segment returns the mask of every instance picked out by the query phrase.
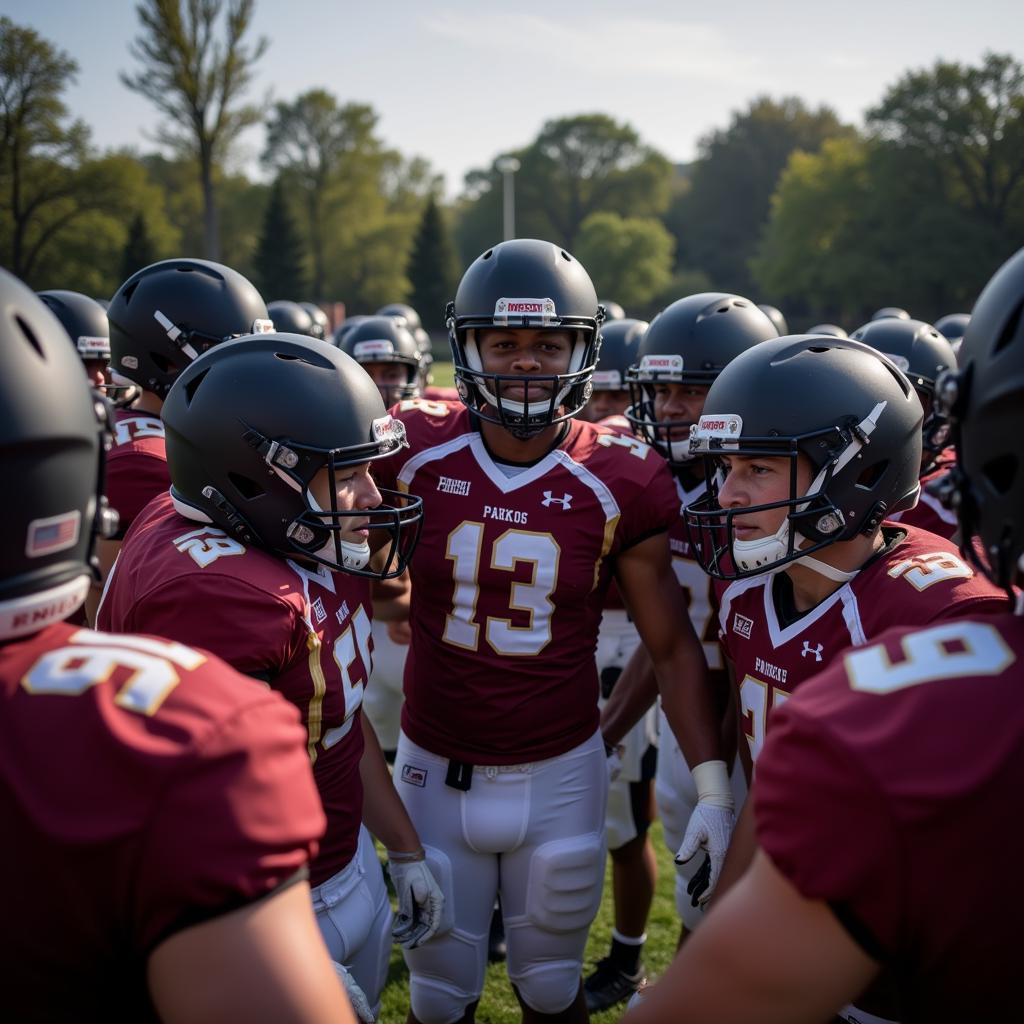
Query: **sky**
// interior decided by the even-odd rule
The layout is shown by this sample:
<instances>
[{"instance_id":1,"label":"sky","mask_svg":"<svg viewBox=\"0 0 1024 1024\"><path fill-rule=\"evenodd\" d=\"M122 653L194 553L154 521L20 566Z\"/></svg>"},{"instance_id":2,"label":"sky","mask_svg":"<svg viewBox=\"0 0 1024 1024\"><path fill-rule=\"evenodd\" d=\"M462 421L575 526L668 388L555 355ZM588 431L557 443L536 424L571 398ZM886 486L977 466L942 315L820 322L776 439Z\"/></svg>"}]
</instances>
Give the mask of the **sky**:
<instances>
[{"instance_id":1,"label":"sky","mask_svg":"<svg viewBox=\"0 0 1024 1024\"><path fill-rule=\"evenodd\" d=\"M383 140L404 154L425 156L445 177L449 197L459 193L467 170L488 166L497 154L529 144L549 118L599 111L631 124L645 141L677 163L694 159L701 136L724 126L757 95L797 95L810 105L829 104L844 119L860 125L866 112L907 69L931 66L938 58L976 64L987 49L1024 57L1024 11L1019 0L901 0L730 2L693 3L688 0L635 0L623 3L519 0L503 5L477 0L349 2L345 0L257 0L253 34L267 36L271 45L256 69L251 99L292 99L309 88L324 87L344 102L367 102L377 111ZM36 30L79 62L80 73L64 98L71 112L91 126L96 146L149 148L159 115L149 102L122 86L117 72L135 68L128 47L139 26L132 0L0 0L0 13ZM244 134L236 160L248 174L259 176L262 128Z\"/></svg>"}]
</instances>

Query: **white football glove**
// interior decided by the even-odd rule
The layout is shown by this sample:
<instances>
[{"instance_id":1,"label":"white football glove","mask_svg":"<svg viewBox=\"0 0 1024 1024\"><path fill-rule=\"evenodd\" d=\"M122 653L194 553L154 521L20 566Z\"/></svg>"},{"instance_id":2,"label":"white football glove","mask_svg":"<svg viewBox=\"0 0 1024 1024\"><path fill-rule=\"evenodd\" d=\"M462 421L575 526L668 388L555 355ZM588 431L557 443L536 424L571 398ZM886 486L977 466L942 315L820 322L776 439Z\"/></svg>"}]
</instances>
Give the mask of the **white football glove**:
<instances>
[{"instance_id":1,"label":"white football glove","mask_svg":"<svg viewBox=\"0 0 1024 1024\"><path fill-rule=\"evenodd\" d=\"M735 822L732 794L725 763L721 761L707 761L691 770L698 793L698 802L691 815L683 841L675 857L676 863L687 863L701 848L708 854L709 874L707 886L698 897L699 905L705 905L715 889L728 848Z\"/></svg>"},{"instance_id":2,"label":"white football glove","mask_svg":"<svg viewBox=\"0 0 1024 1024\"><path fill-rule=\"evenodd\" d=\"M374 1024L376 1019L369 1004L367 997L352 975L345 966L336 961L331 961L338 977L341 981L354 1011L359 1020L367 1024Z\"/></svg>"},{"instance_id":3,"label":"white football glove","mask_svg":"<svg viewBox=\"0 0 1024 1024\"><path fill-rule=\"evenodd\" d=\"M620 744L611 747L607 754L606 759L609 783L613 783L620 777L623 767L622 754L623 746Z\"/></svg>"},{"instance_id":4,"label":"white football glove","mask_svg":"<svg viewBox=\"0 0 1024 1024\"><path fill-rule=\"evenodd\" d=\"M425 860L407 860L408 854L389 853L389 873L398 896L398 911L392 931L393 940L406 949L414 949L426 942L436 933L441 922L444 900L444 894L434 878Z\"/></svg>"}]
</instances>

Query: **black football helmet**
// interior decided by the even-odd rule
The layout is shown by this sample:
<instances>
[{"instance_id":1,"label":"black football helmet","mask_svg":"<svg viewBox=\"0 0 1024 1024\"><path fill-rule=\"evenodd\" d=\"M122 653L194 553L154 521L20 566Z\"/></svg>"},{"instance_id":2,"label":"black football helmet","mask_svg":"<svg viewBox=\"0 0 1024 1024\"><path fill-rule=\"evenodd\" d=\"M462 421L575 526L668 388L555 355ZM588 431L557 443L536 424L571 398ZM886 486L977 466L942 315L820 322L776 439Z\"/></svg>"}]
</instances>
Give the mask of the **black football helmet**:
<instances>
[{"instance_id":1,"label":"black football helmet","mask_svg":"<svg viewBox=\"0 0 1024 1024\"><path fill-rule=\"evenodd\" d=\"M276 300L267 304L267 310L270 318L273 322L275 333L287 333L310 337L315 337L315 327L313 319L306 309L299 303L287 300Z\"/></svg>"},{"instance_id":2,"label":"black football helmet","mask_svg":"<svg viewBox=\"0 0 1024 1024\"><path fill-rule=\"evenodd\" d=\"M607 322L602 326L600 354L592 378L593 390L630 391L628 372L636 360L638 345L649 325L647 321L625 318Z\"/></svg>"},{"instance_id":3,"label":"black football helmet","mask_svg":"<svg viewBox=\"0 0 1024 1024\"><path fill-rule=\"evenodd\" d=\"M776 330L778 336L783 336L789 333L787 321L781 311L776 307L766 304L758 304L758 308L765 314L772 323Z\"/></svg>"},{"instance_id":4,"label":"black football helmet","mask_svg":"<svg viewBox=\"0 0 1024 1024\"><path fill-rule=\"evenodd\" d=\"M926 412L923 428L923 455L922 474L933 468L938 457L948 443L949 435L948 421L936 409L933 401L936 381L940 373L948 368L956 369L957 361L951 345L935 327L922 321L886 318L870 322L857 329L851 337L883 353L908 376L918 392Z\"/></svg>"},{"instance_id":5,"label":"black football helmet","mask_svg":"<svg viewBox=\"0 0 1024 1024\"><path fill-rule=\"evenodd\" d=\"M937 383L936 400L942 411L950 416L957 455L956 466L937 485L945 501L958 511L961 551L979 567L992 582L1009 590L1021 571L1024 552L1024 248L1004 264L986 285L974 306L959 355L959 369L945 372Z\"/></svg>"},{"instance_id":6,"label":"black football helmet","mask_svg":"<svg viewBox=\"0 0 1024 1024\"><path fill-rule=\"evenodd\" d=\"M657 449L676 469L692 460L689 445L690 423L674 420L658 421L655 414L654 395L656 385L663 383L709 386L729 362L742 352L762 341L779 336L768 315L748 299L727 293L699 293L676 300L656 316L639 342L635 362L628 372L632 405L626 414L636 434Z\"/></svg>"},{"instance_id":7,"label":"black football helmet","mask_svg":"<svg viewBox=\"0 0 1024 1024\"><path fill-rule=\"evenodd\" d=\"M344 335L338 347L361 365L376 363L400 364L405 372L405 381L399 385L378 385L385 406L389 407L400 401L416 397L419 392L420 380L420 350L412 334L404 325L405 321L399 317L383 315L363 318L359 323Z\"/></svg>"},{"instance_id":8,"label":"black football helmet","mask_svg":"<svg viewBox=\"0 0 1024 1024\"><path fill-rule=\"evenodd\" d=\"M84 362L95 361L110 362L109 326L105 309L95 300L79 292L63 290L49 290L36 293L61 323L74 344L79 357Z\"/></svg>"},{"instance_id":9,"label":"black football helmet","mask_svg":"<svg viewBox=\"0 0 1024 1024\"><path fill-rule=\"evenodd\" d=\"M133 274L117 290L108 311L111 346L111 371L114 384L134 383L164 399L178 373L206 350L228 339L274 330L263 300L249 280L225 265L199 259L174 259L157 262Z\"/></svg>"},{"instance_id":10,"label":"black football helmet","mask_svg":"<svg viewBox=\"0 0 1024 1024\"><path fill-rule=\"evenodd\" d=\"M847 331L840 326L830 323L821 323L810 328L805 332L810 335L822 335L831 337L842 338L848 337Z\"/></svg>"},{"instance_id":11,"label":"black football helmet","mask_svg":"<svg viewBox=\"0 0 1024 1024\"><path fill-rule=\"evenodd\" d=\"M381 488L384 503L372 510L338 510L333 479L338 469L390 456L406 445L404 427L387 413L376 385L355 361L329 344L292 335L257 335L215 347L180 373L162 408L173 501L181 513L197 521L211 522L246 544L256 544L285 557L298 557L320 563L331 569L378 579L393 578L405 570L418 537L422 505L421 499ZM344 541L341 535L352 518L363 519L374 536L383 533L390 543L381 570L369 567L370 545ZM320 509L309 487L315 476L325 466L331 471L331 509Z\"/></svg>"},{"instance_id":12,"label":"black football helmet","mask_svg":"<svg viewBox=\"0 0 1024 1024\"><path fill-rule=\"evenodd\" d=\"M90 389L63 325L24 283L0 268L0 336L5 361L0 378L0 459L10 491L0 506L3 542L2 567L0 571L0 640L31 634L74 613L84 602L92 577L92 554L96 536L111 536L118 520L102 496L102 452L109 435L108 405Z\"/></svg>"},{"instance_id":13,"label":"black football helmet","mask_svg":"<svg viewBox=\"0 0 1024 1024\"><path fill-rule=\"evenodd\" d=\"M330 321L327 315L317 304L307 301L303 301L298 304L309 314L313 322L312 332L311 336L319 340L325 340L330 332Z\"/></svg>"},{"instance_id":14,"label":"black football helmet","mask_svg":"<svg viewBox=\"0 0 1024 1024\"><path fill-rule=\"evenodd\" d=\"M828 567L808 556L831 544L870 533L889 515L917 504L923 410L916 392L906 376L885 357L857 341L806 335L764 341L741 354L723 370L709 391L701 418L690 436L691 452L706 458L708 492L683 511L687 531L703 569L717 578L727 580L759 575L798 560L829 576ZM783 458L790 459L790 497L772 503L724 510L717 499L724 477L718 455ZM734 538L734 518L780 507L788 512L776 534L746 542ZM814 477L804 494L798 490L797 458L802 454L808 459Z\"/></svg>"},{"instance_id":15,"label":"black football helmet","mask_svg":"<svg viewBox=\"0 0 1024 1024\"><path fill-rule=\"evenodd\" d=\"M626 315L622 306L617 302L610 300L600 300L600 304L605 312L605 322L608 323L612 321L626 319Z\"/></svg>"},{"instance_id":16,"label":"black football helmet","mask_svg":"<svg viewBox=\"0 0 1024 1024\"><path fill-rule=\"evenodd\" d=\"M963 340L963 338L970 321L970 314L964 313L955 313L945 315L935 322L934 326L950 343L955 354Z\"/></svg>"},{"instance_id":17,"label":"black football helmet","mask_svg":"<svg viewBox=\"0 0 1024 1024\"><path fill-rule=\"evenodd\" d=\"M365 315L355 315L347 317L335 330L332 339L334 345L340 347L346 334L360 323L369 317Z\"/></svg>"},{"instance_id":18,"label":"black football helmet","mask_svg":"<svg viewBox=\"0 0 1024 1024\"><path fill-rule=\"evenodd\" d=\"M576 415L588 401L592 390L591 380L600 348L600 325L604 316L588 273L574 257L553 243L532 239L514 239L495 246L478 257L464 273L454 301L448 304L446 316L452 350L456 383L463 402L481 419L500 425L517 437L528 438ZM576 337L567 373L547 376L484 373L477 344L476 331L493 327L567 330ZM525 388L522 401L505 397L504 390L512 385ZM536 389L539 384L551 390L547 396ZM531 386L534 396L541 394L540 400L531 400Z\"/></svg>"},{"instance_id":19,"label":"black football helmet","mask_svg":"<svg viewBox=\"0 0 1024 1024\"><path fill-rule=\"evenodd\" d=\"M899 307L882 307L874 312L870 317L870 321L880 320L890 318L905 320L911 319L909 312Z\"/></svg>"},{"instance_id":20,"label":"black football helmet","mask_svg":"<svg viewBox=\"0 0 1024 1024\"><path fill-rule=\"evenodd\" d=\"M390 303L377 310L374 315L379 316L400 317L404 319L406 328L415 336L416 331L422 328L421 318L417 311L409 305L404 303Z\"/></svg>"}]
</instances>

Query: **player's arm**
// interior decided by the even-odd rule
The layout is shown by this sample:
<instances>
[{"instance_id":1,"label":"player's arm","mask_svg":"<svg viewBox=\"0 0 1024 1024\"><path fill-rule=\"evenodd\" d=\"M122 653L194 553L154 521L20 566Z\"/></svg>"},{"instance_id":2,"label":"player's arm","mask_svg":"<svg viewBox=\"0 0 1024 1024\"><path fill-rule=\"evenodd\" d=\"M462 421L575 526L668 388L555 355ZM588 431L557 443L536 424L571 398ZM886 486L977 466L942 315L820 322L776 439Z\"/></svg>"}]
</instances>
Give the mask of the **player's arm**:
<instances>
[{"instance_id":1,"label":"player's arm","mask_svg":"<svg viewBox=\"0 0 1024 1024\"><path fill-rule=\"evenodd\" d=\"M877 972L879 965L856 943L824 902L805 899L774 866L766 854L758 850L748 871L715 908L681 950L660 981L647 990L641 1004L625 1016L625 1024L701 1024L712 1019L717 1024L805 1024L819 1024L859 994Z\"/></svg>"},{"instance_id":2,"label":"player's arm","mask_svg":"<svg viewBox=\"0 0 1024 1024\"><path fill-rule=\"evenodd\" d=\"M405 948L414 948L428 941L440 926L445 897L426 863L426 856L415 828L396 790L376 734L367 716L362 714L361 719L364 742L364 750L360 763L360 774L364 792L363 821L367 828L385 847L388 856L389 870L398 898L398 912L392 934L394 939Z\"/></svg>"},{"instance_id":3,"label":"player's arm","mask_svg":"<svg viewBox=\"0 0 1024 1024\"><path fill-rule=\"evenodd\" d=\"M629 731L644 715L654 703L658 695L658 682L651 659L643 645L639 645L623 669L601 714L601 729L605 742L612 746L618 745Z\"/></svg>"},{"instance_id":4,"label":"player's arm","mask_svg":"<svg viewBox=\"0 0 1024 1024\"><path fill-rule=\"evenodd\" d=\"M355 1019L315 922L308 883L294 883L255 903L176 933L161 943L150 956L147 968L150 993L160 1019L171 1024L220 1024L231 1019L270 1024L351 1024Z\"/></svg>"}]
</instances>

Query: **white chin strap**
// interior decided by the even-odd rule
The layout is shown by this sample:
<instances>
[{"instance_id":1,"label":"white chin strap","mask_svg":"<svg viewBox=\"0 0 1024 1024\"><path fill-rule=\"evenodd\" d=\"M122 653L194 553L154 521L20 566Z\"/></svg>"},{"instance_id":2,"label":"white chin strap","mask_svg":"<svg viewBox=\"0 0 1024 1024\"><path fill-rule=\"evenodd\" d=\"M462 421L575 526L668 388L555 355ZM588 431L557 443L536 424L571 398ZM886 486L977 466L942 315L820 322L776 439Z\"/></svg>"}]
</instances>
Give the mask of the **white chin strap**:
<instances>
[{"instance_id":1,"label":"white chin strap","mask_svg":"<svg viewBox=\"0 0 1024 1024\"><path fill-rule=\"evenodd\" d=\"M483 383L477 381L477 386L487 402L495 408L501 407L504 411L513 415L523 417L544 416L552 408L550 400L538 402L525 403L503 398L499 400ZM468 365L471 370L483 373L482 365L476 340L476 331L472 329L466 331L464 348ZM567 374L574 374L581 369L585 348L582 332L576 331L576 339ZM553 408L557 409L564 401L573 385L569 384L565 386L557 393ZM523 375L524 379L529 382L529 375Z\"/></svg>"},{"instance_id":2,"label":"white chin strap","mask_svg":"<svg viewBox=\"0 0 1024 1024\"><path fill-rule=\"evenodd\" d=\"M789 520L787 515L776 532L770 536L749 541L733 540L733 556L738 568L746 572L765 572L789 555ZM860 451L877 425L878 419L887 403L882 401L876 405L871 412L859 425L859 431L837 460L832 475L837 475ZM836 568L809 555L805 555L794 560L796 564L801 564L835 582L847 582L857 576L857 571L847 572ZM808 487L805 495L817 492L823 485L828 469L827 465L818 474ZM794 536L794 550L798 549L808 540L797 532ZM805 505L795 507L797 511L804 511Z\"/></svg>"},{"instance_id":3,"label":"white chin strap","mask_svg":"<svg viewBox=\"0 0 1024 1024\"><path fill-rule=\"evenodd\" d=\"M364 568L370 560L371 552L369 542L354 543L339 539L341 552L341 564L345 569L360 570ZM337 553L333 534L321 547L312 553L333 562ZM306 499L312 511L319 514L331 514L325 510L320 508L314 496L307 490Z\"/></svg>"},{"instance_id":4,"label":"white chin strap","mask_svg":"<svg viewBox=\"0 0 1024 1024\"><path fill-rule=\"evenodd\" d=\"M689 443L689 439L681 441L670 441L668 445L671 459L676 462L691 462L696 457L690 452Z\"/></svg>"}]
</instances>

